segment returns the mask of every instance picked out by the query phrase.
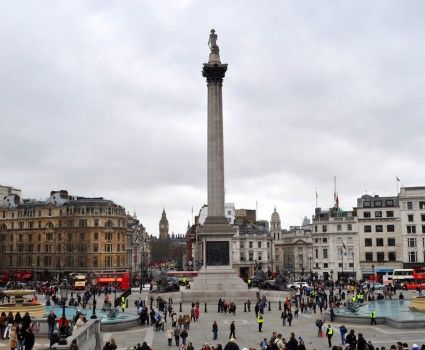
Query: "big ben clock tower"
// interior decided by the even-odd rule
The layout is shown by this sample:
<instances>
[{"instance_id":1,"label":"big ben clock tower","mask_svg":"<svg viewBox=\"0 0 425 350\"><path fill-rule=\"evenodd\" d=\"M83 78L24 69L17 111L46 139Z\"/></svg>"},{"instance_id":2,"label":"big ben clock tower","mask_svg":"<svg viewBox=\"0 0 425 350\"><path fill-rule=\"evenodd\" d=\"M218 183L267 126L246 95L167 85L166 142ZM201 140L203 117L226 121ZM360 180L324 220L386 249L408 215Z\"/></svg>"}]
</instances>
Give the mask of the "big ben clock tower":
<instances>
[{"instance_id":1,"label":"big ben clock tower","mask_svg":"<svg viewBox=\"0 0 425 350\"><path fill-rule=\"evenodd\" d=\"M168 221L166 215L165 209L164 207L162 214L162 216L159 223L159 238L163 240L168 240L169 238L169 226Z\"/></svg>"}]
</instances>

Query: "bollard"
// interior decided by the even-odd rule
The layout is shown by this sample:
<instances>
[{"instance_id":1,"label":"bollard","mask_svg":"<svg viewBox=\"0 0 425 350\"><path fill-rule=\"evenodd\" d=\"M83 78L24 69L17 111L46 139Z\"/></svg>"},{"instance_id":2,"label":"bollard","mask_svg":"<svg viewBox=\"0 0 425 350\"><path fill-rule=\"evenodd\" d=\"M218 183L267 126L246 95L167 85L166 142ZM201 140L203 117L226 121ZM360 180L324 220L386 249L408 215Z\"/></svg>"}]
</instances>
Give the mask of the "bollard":
<instances>
[{"instance_id":1,"label":"bollard","mask_svg":"<svg viewBox=\"0 0 425 350\"><path fill-rule=\"evenodd\" d=\"M180 302L179 307L179 312L182 312L182 302Z\"/></svg>"},{"instance_id":2,"label":"bollard","mask_svg":"<svg viewBox=\"0 0 425 350\"><path fill-rule=\"evenodd\" d=\"M281 309L281 301L279 299L279 312Z\"/></svg>"},{"instance_id":3,"label":"bollard","mask_svg":"<svg viewBox=\"0 0 425 350\"><path fill-rule=\"evenodd\" d=\"M247 304L245 301L244 306L244 312L247 312Z\"/></svg>"},{"instance_id":4,"label":"bollard","mask_svg":"<svg viewBox=\"0 0 425 350\"><path fill-rule=\"evenodd\" d=\"M204 308L204 312L207 313L207 304L205 301Z\"/></svg>"},{"instance_id":5,"label":"bollard","mask_svg":"<svg viewBox=\"0 0 425 350\"><path fill-rule=\"evenodd\" d=\"M271 308L270 301L268 301L268 311L271 311Z\"/></svg>"}]
</instances>

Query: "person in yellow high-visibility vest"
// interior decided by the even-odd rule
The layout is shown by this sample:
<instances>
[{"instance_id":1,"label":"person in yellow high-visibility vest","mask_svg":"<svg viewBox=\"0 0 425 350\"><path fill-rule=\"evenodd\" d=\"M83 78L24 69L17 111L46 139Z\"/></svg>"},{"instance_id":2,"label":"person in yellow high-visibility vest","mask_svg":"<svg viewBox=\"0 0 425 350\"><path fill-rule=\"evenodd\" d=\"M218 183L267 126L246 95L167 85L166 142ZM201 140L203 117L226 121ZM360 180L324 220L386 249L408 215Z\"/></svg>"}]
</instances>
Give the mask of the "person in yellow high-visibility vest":
<instances>
[{"instance_id":1,"label":"person in yellow high-visibility vest","mask_svg":"<svg viewBox=\"0 0 425 350\"><path fill-rule=\"evenodd\" d=\"M126 302L125 297L121 297L121 304L122 312L124 312L126 308Z\"/></svg>"},{"instance_id":2,"label":"person in yellow high-visibility vest","mask_svg":"<svg viewBox=\"0 0 425 350\"><path fill-rule=\"evenodd\" d=\"M353 295L351 299L352 302L355 302L356 300L356 296Z\"/></svg>"},{"instance_id":3,"label":"person in yellow high-visibility vest","mask_svg":"<svg viewBox=\"0 0 425 350\"><path fill-rule=\"evenodd\" d=\"M257 318L258 328L259 328L259 332L262 332L262 327L264 322L264 318L263 314L259 314Z\"/></svg>"},{"instance_id":4,"label":"person in yellow high-visibility vest","mask_svg":"<svg viewBox=\"0 0 425 350\"><path fill-rule=\"evenodd\" d=\"M328 343L329 347L332 347L331 340L331 339L333 335L334 331L331 325L328 325L328 327L326 331L326 335L328 339Z\"/></svg>"},{"instance_id":5,"label":"person in yellow high-visibility vest","mask_svg":"<svg viewBox=\"0 0 425 350\"><path fill-rule=\"evenodd\" d=\"M182 280L183 285L186 286L187 282L187 281L186 277L183 277Z\"/></svg>"},{"instance_id":6,"label":"person in yellow high-visibility vest","mask_svg":"<svg viewBox=\"0 0 425 350\"><path fill-rule=\"evenodd\" d=\"M376 318L376 311L373 309L370 314L370 325L377 325Z\"/></svg>"}]
</instances>

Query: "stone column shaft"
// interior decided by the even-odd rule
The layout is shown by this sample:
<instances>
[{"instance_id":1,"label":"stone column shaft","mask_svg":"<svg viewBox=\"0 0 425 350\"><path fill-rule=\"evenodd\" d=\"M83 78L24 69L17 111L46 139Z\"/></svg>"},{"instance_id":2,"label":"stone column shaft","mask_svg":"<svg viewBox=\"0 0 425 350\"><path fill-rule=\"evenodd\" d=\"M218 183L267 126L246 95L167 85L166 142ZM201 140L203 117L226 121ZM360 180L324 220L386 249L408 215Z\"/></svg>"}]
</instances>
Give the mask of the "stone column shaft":
<instances>
[{"instance_id":1,"label":"stone column shaft","mask_svg":"<svg viewBox=\"0 0 425 350\"><path fill-rule=\"evenodd\" d=\"M224 209L225 195L224 182L224 159L223 136L223 124L222 101L222 88L221 84L211 83L208 86L208 216L218 217L219 216L224 216L225 212Z\"/></svg>"}]
</instances>

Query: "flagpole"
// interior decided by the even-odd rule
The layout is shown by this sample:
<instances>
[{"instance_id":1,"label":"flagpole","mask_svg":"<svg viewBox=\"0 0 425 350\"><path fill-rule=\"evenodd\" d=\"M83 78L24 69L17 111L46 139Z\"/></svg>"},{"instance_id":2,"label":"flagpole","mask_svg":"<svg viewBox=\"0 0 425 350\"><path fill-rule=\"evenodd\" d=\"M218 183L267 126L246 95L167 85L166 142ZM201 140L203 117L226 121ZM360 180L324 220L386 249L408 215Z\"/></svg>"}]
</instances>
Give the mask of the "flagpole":
<instances>
[{"instance_id":1,"label":"flagpole","mask_svg":"<svg viewBox=\"0 0 425 350\"><path fill-rule=\"evenodd\" d=\"M318 208L318 197L317 188L315 188L315 208Z\"/></svg>"}]
</instances>

